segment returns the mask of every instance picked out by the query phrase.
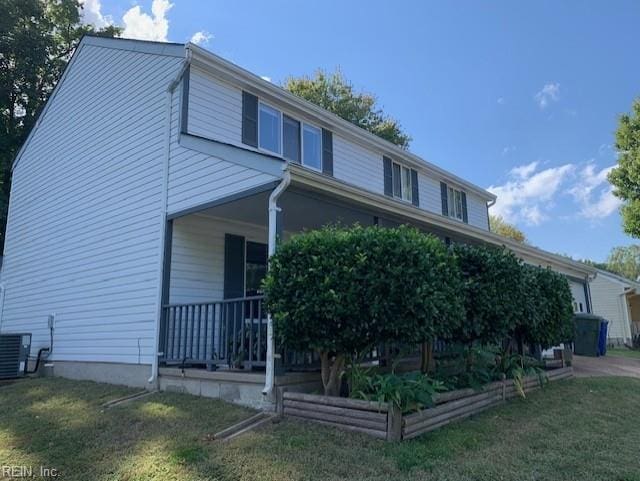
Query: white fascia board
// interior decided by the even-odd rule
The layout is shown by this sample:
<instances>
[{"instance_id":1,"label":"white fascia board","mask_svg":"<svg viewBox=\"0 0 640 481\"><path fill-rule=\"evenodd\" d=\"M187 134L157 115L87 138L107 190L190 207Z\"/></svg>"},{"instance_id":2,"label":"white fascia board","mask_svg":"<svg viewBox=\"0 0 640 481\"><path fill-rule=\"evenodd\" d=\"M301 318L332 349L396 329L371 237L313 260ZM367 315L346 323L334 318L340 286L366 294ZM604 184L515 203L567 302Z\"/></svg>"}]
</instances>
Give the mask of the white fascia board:
<instances>
[{"instance_id":1,"label":"white fascia board","mask_svg":"<svg viewBox=\"0 0 640 481\"><path fill-rule=\"evenodd\" d=\"M496 196L484 189L461 178L343 119L334 114L311 103L208 51L192 43L187 43L186 48L193 52L193 65L199 66L217 77L252 93L295 114L311 119L322 126L347 139L353 141L366 148L373 149L381 154L400 160L419 171L443 181L462 188L479 196L488 202L495 201Z\"/></svg>"}]
</instances>

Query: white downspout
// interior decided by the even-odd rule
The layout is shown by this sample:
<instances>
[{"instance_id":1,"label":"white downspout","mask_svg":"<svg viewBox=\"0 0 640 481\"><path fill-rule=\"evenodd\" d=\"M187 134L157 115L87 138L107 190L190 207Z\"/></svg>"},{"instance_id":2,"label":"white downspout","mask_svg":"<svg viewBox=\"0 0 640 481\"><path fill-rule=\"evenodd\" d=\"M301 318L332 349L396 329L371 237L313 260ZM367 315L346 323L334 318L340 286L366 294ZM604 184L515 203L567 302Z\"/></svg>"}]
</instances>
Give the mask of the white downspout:
<instances>
[{"instance_id":1,"label":"white downspout","mask_svg":"<svg viewBox=\"0 0 640 481\"><path fill-rule=\"evenodd\" d=\"M269 258L275 253L277 241L276 222L277 214L281 209L277 206L278 199L291 182L290 172L285 170L281 181L272 192L269 197L268 204L268 254ZM267 344L266 361L265 384L264 388L262 392L264 396L270 397L273 391L275 379L274 372L275 368L274 363L275 346L274 340L273 323L271 315L267 313Z\"/></svg>"},{"instance_id":2,"label":"white downspout","mask_svg":"<svg viewBox=\"0 0 640 481\"><path fill-rule=\"evenodd\" d=\"M160 326L162 316L163 278L165 243L165 237L167 217L168 193L168 178L170 157L171 137L172 104L173 94L190 64L192 54L190 49L186 48L185 60L177 76L169 85L166 91L165 120L165 142L163 156L161 202L160 223L160 244L159 248L158 289L155 330L153 343L154 355L152 359L151 375L147 382L150 384L157 383L158 377L158 358L160 354L159 348Z\"/></svg>"}]
</instances>

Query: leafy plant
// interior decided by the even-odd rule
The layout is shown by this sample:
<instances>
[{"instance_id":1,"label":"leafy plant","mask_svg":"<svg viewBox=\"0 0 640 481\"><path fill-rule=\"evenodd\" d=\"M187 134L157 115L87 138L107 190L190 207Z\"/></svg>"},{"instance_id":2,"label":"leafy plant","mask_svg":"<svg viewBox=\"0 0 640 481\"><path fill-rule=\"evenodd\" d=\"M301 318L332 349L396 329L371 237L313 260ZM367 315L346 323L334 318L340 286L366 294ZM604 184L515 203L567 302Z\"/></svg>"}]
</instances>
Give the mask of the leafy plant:
<instances>
[{"instance_id":1,"label":"leafy plant","mask_svg":"<svg viewBox=\"0 0 640 481\"><path fill-rule=\"evenodd\" d=\"M497 352L495 357L496 363L494 370L495 374L503 375L508 379L512 379L515 387L518 393L522 398L526 398L524 382L526 378L532 376L537 376L541 387L543 387L547 379L542 363L531 357L515 353L510 353L507 351Z\"/></svg>"},{"instance_id":2,"label":"leafy plant","mask_svg":"<svg viewBox=\"0 0 640 481\"><path fill-rule=\"evenodd\" d=\"M419 372L413 372L400 375L394 373L380 374L369 373L359 376L353 386L354 388L350 394L352 398L360 399L382 403L392 403L403 412L415 411L427 407L434 406L434 394L447 390L441 381L430 378Z\"/></svg>"},{"instance_id":3,"label":"leafy plant","mask_svg":"<svg viewBox=\"0 0 640 481\"><path fill-rule=\"evenodd\" d=\"M349 359L382 343L414 344L438 337L450 336L463 319L463 311L458 267L441 241L407 226L391 229L357 226L350 228L327 227L297 235L281 245L270 261L270 268L264 284L267 306L274 319L276 333L286 347L300 351L315 350L320 354L322 379L326 395L337 395L345 365Z\"/></svg>"},{"instance_id":4,"label":"leafy plant","mask_svg":"<svg viewBox=\"0 0 640 481\"><path fill-rule=\"evenodd\" d=\"M511 252L505 249L457 244L452 249L460 268L463 281L463 296L466 316L465 320L454 333L455 340L469 344L476 341L484 345L501 343L514 328L521 313L520 303L525 294L522 281L523 270L521 261Z\"/></svg>"}]
</instances>

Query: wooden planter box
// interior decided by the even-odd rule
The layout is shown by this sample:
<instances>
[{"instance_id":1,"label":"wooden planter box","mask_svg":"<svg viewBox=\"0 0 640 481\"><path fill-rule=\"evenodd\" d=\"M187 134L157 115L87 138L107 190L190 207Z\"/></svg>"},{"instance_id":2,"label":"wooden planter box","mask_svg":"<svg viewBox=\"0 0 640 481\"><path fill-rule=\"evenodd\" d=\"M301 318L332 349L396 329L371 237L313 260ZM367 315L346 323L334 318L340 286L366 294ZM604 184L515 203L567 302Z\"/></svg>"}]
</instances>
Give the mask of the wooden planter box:
<instances>
[{"instance_id":1,"label":"wooden planter box","mask_svg":"<svg viewBox=\"0 0 640 481\"><path fill-rule=\"evenodd\" d=\"M455 421L466 418L518 396L518 392L512 380L492 382L480 391L469 389L457 390L436 395L435 406L415 413L402 415L398 409L389 404L335 397L289 392L282 392L278 408L282 415L327 425L346 430L364 433L388 441L395 441L413 438ZM550 382L572 377L574 372L570 366L546 372L547 378ZM524 393L540 388L538 376L532 376L524 379Z\"/></svg>"}]
</instances>

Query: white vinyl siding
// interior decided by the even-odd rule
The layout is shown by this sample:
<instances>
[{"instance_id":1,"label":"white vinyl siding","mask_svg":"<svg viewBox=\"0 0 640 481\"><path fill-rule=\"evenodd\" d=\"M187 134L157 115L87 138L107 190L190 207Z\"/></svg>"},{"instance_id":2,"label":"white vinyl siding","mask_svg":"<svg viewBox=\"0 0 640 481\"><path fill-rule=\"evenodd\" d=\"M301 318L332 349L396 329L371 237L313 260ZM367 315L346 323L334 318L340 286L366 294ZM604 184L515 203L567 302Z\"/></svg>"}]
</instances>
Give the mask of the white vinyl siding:
<instances>
[{"instance_id":1,"label":"white vinyl siding","mask_svg":"<svg viewBox=\"0 0 640 481\"><path fill-rule=\"evenodd\" d=\"M488 213L486 200L484 200L474 193L466 192L467 204L468 220L468 224L482 229L488 230Z\"/></svg>"},{"instance_id":2,"label":"white vinyl siding","mask_svg":"<svg viewBox=\"0 0 640 481\"><path fill-rule=\"evenodd\" d=\"M358 145L348 141L335 134L333 135L334 177L338 179L367 190L382 194L384 190L383 165L382 156L375 153Z\"/></svg>"},{"instance_id":3,"label":"white vinyl siding","mask_svg":"<svg viewBox=\"0 0 640 481\"><path fill-rule=\"evenodd\" d=\"M630 340L631 330L629 323L629 314L626 297L624 295L624 284L617 280L609 277L601 272L599 272L594 280L590 282L590 289L592 300L594 314L601 316L609 321L608 339Z\"/></svg>"},{"instance_id":4,"label":"white vinyl siding","mask_svg":"<svg viewBox=\"0 0 640 481\"><path fill-rule=\"evenodd\" d=\"M191 67L190 72L188 132L192 134L207 138L216 140L234 145L241 145L242 113L242 90L215 78L196 67Z\"/></svg>"},{"instance_id":5,"label":"white vinyl siding","mask_svg":"<svg viewBox=\"0 0 640 481\"><path fill-rule=\"evenodd\" d=\"M170 291L170 303L195 303L222 300L224 291L224 248L225 234L232 234L242 236L248 241L267 243L267 229L256 225L237 222L219 218L195 214L175 219L173 229L173 246L171 262Z\"/></svg>"},{"instance_id":6,"label":"white vinyl siding","mask_svg":"<svg viewBox=\"0 0 640 481\"><path fill-rule=\"evenodd\" d=\"M52 355L53 360L150 363L155 352L154 340L157 311L161 228L160 219L166 87L179 71L182 58L88 45L82 46L14 171L3 270L5 291L1 332L29 332L33 334L32 354L49 344L47 316L55 313L54 349Z\"/></svg>"},{"instance_id":7,"label":"white vinyl siding","mask_svg":"<svg viewBox=\"0 0 640 481\"><path fill-rule=\"evenodd\" d=\"M170 156L168 188L168 205L167 209L169 214L192 208L274 181L277 177L214 156L185 148L179 144L180 131L179 126L179 101L182 92L178 88L173 96ZM190 108L195 102L192 98ZM191 125L191 117L188 124Z\"/></svg>"}]
</instances>

